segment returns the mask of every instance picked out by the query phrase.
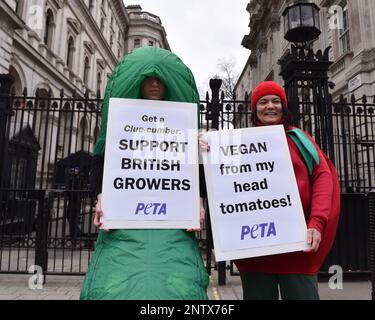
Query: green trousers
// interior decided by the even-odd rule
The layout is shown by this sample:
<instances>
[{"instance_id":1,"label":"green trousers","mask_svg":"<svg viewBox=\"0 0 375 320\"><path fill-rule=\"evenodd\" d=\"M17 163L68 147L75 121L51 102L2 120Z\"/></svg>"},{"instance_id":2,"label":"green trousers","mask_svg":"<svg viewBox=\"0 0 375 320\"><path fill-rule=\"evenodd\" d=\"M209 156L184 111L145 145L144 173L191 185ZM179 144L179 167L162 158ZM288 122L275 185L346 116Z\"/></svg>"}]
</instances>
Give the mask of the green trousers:
<instances>
[{"instance_id":1,"label":"green trousers","mask_svg":"<svg viewBox=\"0 0 375 320\"><path fill-rule=\"evenodd\" d=\"M311 276L296 274L288 274L286 275L276 274L256 273L246 272L241 274L241 278L243 290L243 300L279 300L279 290L282 300L319 300L317 276Z\"/></svg>"}]
</instances>

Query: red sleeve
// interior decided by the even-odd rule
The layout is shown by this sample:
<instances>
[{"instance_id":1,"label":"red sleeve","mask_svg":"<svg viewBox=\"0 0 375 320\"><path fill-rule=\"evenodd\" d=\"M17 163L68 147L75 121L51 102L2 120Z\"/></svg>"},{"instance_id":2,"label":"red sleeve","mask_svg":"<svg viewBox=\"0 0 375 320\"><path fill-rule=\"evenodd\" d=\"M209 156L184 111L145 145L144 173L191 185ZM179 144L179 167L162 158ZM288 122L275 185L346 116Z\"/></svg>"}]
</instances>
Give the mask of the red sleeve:
<instances>
[{"instance_id":1,"label":"red sleeve","mask_svg":"<svg viewBox=\"0 0 375 320\"><path fill-rule=\"evenodd\" d=\"M319 156L319 165L314 164L313 173L311 177L312 185L311 211L310 218L307 222L307 227L315 229L322 233L323 232L329 217L331 208L333 188L332 175L329 167L324 155L313 139L308 135L307 135L313 143L317 149Z\"/></svg>"}]
</instances>

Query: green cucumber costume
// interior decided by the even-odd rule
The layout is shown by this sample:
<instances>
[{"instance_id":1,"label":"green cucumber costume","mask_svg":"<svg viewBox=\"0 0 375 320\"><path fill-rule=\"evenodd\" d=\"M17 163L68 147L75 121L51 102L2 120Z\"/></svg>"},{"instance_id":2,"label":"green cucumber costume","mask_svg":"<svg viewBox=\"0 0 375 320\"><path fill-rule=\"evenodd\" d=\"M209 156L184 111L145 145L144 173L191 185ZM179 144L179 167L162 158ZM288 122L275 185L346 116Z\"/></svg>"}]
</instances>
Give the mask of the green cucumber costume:
<instances>
[{"instance_id":1,"label":"green cucumber costume","mask_svg":"<svg viewBox=\"0 0 375 320\"><path fill-rule=\"evenodd\" d=\"M90 263L83 285L80 298L84 300L89 299L145 299L149 300L160 299L170 300L175 299L207 299L208 277L194 233L189 233L184 230L175 229L167 230L112 230L108 233L100 231L97 239L95 251ZM102 126L100 136L95 148L95 155L103 155L106 138L106 130L108 106L110 97L121 98L141 98L141 84L146 77L157 77L163 82L167 89L164 100L197 103L198 110L199 97L194 78L191 72L176 55L166 50L153 47L143 47L135 50L122 59L114 70L105 92L102 116ZM181 203L181 210L185 207Z\"/></svg>"}]
</instances>

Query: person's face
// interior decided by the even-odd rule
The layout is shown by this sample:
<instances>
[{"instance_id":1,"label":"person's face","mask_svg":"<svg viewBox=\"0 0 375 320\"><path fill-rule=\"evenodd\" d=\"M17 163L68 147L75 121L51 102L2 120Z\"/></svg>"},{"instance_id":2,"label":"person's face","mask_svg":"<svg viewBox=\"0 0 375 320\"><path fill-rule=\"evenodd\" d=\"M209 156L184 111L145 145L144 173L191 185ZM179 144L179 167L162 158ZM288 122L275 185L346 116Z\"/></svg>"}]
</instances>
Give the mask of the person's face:
<instances>
[{"instance_id":1,"label":"person's face","mask_svg":"<svg viewBox=\"0 0 375 320\"><path fill-rule=\"evenodd\" d=\"M147 77L142 83L141 90L142 96L144 99L157 100L162 100L164 97L166 89L164 85L161 81L161 80L155 77Z\"/></svg>"},{"instance_id":2,"label":"person's face","mask_svg":"<svg viewBox=\"0 0 375 320\"><path fill-rule=\"evenodd\" d=\"M267 125L280 124L283 117L282 108L282 103L280 97L273 95L267 95L260 98L256 105L257 115L258 120L264 124Z\"/></svg>"}]
</instances>

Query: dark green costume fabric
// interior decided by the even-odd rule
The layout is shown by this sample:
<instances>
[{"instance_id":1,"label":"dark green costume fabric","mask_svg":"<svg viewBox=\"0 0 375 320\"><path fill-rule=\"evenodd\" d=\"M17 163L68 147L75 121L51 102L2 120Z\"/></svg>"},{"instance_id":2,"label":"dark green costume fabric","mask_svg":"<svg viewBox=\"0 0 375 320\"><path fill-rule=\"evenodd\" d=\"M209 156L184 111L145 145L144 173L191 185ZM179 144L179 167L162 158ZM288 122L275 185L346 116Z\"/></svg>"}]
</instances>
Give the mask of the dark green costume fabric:
<instances>
[{"instance_id":1,"label":"dark green costume fabric","mask_svg":"<svg viewBox=\"0 0 375 320\"><path fill-rule=\"evenodd\" d=\"M194 234L179 229L167 230L112 230L108 233L100 231L97 239L95 251L90 263L83 285L80 298L84 300L89 299L124 299L155 300L159 299L172 300L180 300L184 299L201 300L207 299L208 275L204 266L197 240ZM100 137L95 147L95 155L103 155L105 146L108 105L110 97L123 98L141 98L141 83L148 76L157 77L162 80L167 89L165 100L172 101L198 103L199 97L193 75L177 56L170 52L162 49L151 47L145 47L133 51L122 60L115 69L107 86L104 101L102 117L102 127ZM180 210L185 210L182 202Z\"/></svg>"},{"instance_id":2,"label":"dark green costume fabric","mask_svg":"<svg viewBox=\"0 0 375 320\"><path fill-rule=\"evenodd\" d=\"M104 154L107 124L109 98L124 98L141 99L141 84L146 77L157 77L163 82L167 89L166 95L164 100L168 101L197 103L197 111L198 113L199 96L193 75L188 67L174 54L169 51L163 49L152 47L145 47L134 50L122 59L113 71L112 76L107 85L104 98L102 116L102 126L99 139L95 146L94 155L100 155Z\"/></svg>"},{"instance_id":3,"label":"dark green costume fabric","mask_svg":"<svg viewBox=\"0 0 375 320\"><path fill-rule=\"evenodd\" d=\"M97 241L95 251L90 263L81 292L80 299L85 300L188 300L207 300L208 276L203 263L194 233L188 233L183 230L113 230L108 233L100 231Z\"/></svg>"}]
</instances>

